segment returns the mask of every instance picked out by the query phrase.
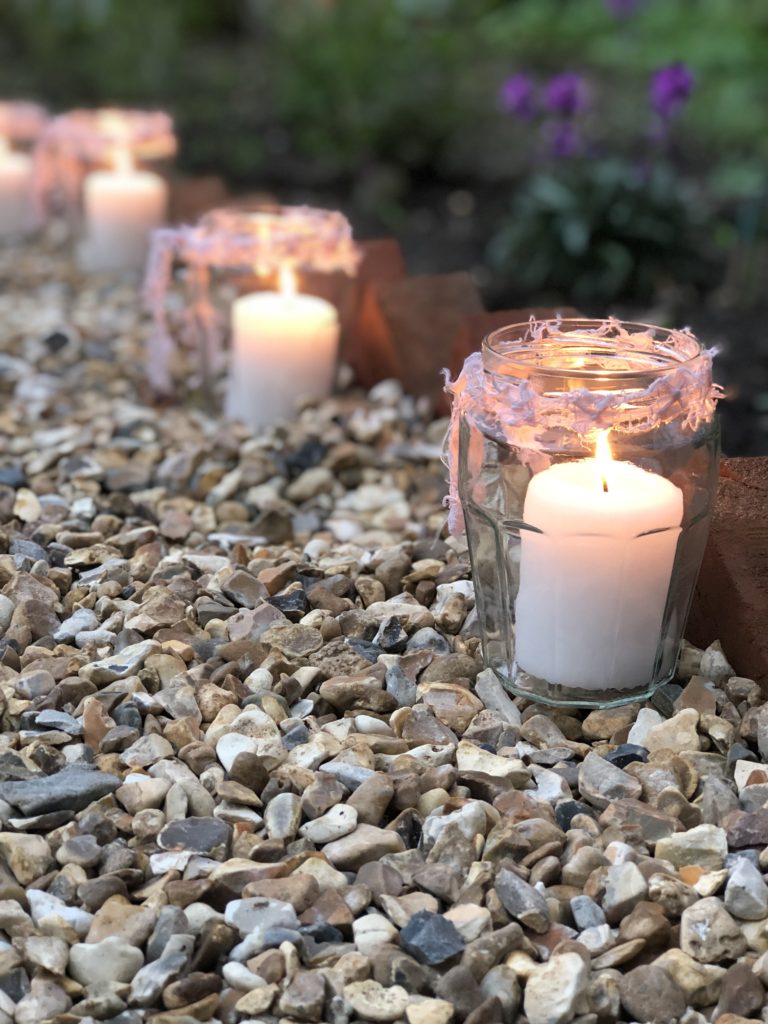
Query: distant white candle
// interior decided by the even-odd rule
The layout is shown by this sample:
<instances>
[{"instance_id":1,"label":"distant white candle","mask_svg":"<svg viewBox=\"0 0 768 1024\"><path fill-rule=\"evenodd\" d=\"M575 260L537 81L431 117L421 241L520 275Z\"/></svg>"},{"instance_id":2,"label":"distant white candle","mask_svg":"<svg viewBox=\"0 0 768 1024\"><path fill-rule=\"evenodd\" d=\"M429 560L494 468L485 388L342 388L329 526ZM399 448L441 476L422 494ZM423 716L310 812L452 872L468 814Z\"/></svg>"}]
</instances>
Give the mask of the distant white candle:
<instances>
[{"instance_id":1,"label":"distant white candle","mask_svg":"<svg viewBox=\"0 0 768 1024\"><path fill-rule=\"evenodd\" d=\"M519 669L556 685L598 690L635 688L650 682L661 636L662 622L683 514L683 494L672 482L629 463L610 461L609 457L556 464L531 478L524 504L524 521L541 533L523 529L520 556L520 583L516 606L516 661Z\"/></svg>"},{"instance_id":2,"label":"distant white candle","mask_svg":"<svg viewBox=\"0 0 768 1024\"><path fill-rule=\"evenodd\" d=\"M339 323L336 309L331 303L319 297L294 293L283 274L284 290L251 293L236 300L232 308L232 350L225 411L229 417L241 420L255 429L294 416L298 400L303 398L318 399L330 394L334 382L339 335Z\"/></svg>"},{"instance_id":3,"label":"distant white candle","mask_svg":"<svg viewBox=\"0 0 768 1024\"><path fill-rule=\"evenodd\" d=\"M28 154L11 150L7 139L0 135L0 237L11 238L22 236L30 232L35 227L35 219L33 193L33 162Z\"/></svg>"},{"instance_id":4,"label":"distant white candle","mask_svg":"<svg viewBox=\"0 0 768 1024\"><path fill-rule=\"evenodd\" d=\"M163 178L152 172L133 168L130 158L123 155L114 170L98 170L86 176L83 187L83 200L85 223L85 236L80 252L81 265L88 270L101 270L141 269L145 261L151 232L163 224L167 216L168 200L168 187Z\"/></svg>"}]
</instances>

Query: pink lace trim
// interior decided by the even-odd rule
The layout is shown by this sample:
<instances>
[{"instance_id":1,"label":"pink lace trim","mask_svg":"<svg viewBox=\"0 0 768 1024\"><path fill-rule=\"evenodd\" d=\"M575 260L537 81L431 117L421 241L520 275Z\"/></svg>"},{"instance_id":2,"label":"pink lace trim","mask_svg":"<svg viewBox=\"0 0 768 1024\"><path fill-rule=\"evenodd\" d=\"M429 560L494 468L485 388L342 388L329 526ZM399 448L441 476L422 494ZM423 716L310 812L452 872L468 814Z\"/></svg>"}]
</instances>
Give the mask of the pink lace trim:
<instances>
[{"instance_id":1,"label":"pink lace trim","mask_svg":"<svg viewBox=\"0 0 768 1024\"><path fill-rule=\"evenodd\" d=\"M40 136L49 120L49 115L45 108L32 102L22 101L5 101L0 103L0 135L10 140L22 143L31 143L36 141Z\"/></svg>"},{"instance_id":2,"label":"pink lace trim","mask_svg":"<svg viewBox=\"0 0 768 1024\"><path fill-rule=\"evenodd\" d=\"M537 472L551 463L544 438L556 432L581 438L593 435L596 430L610 429L622 433L639 433L676 420L683 432L693 432L711 419L723 390L712 382L712 362L715 350L702 350L688 329L671 333L671 338L697 353L694 358L682 359L678 366L656 376L647 387L597 391L585 387L569 391L546 391L527 380L487 371L481 351L469 355L458 378L451 382L446 371L446 392L452 396L451 419L444 446L444 461L449 470L449 529L454 536L464 533L464 523L459 494L460 426L466 420L474 436L484 435L519 450L521 461ZM591 334L597 339L610 339L619 354L619 366L615 354L605 362L615 370L631 368L632 353L651 352L659 345L651 333L626 330L616 319L608 319L589 331L579 328L578 337ZM525 341L531 348L568 339L567 322L553 321L538 322L532 319ZM623 368L621 363L622 343L628 354Z\"/></svg>"},{"instance_id":3,"label":"pink lace trim","mask_svg":"<svg viewBox=\"0 0 768 1024\"><path fill-rule=\"evenodd\" d=\"M148 375L151 386L159 395L172 392L170 361L177 344L170 328L166 301L177 262L187 265L192 298L184 313L180 342L189 344L196 334L202 336L203 354L209 374L221 370L225 327L211 299L211 275L214 270L255 270L262 274L274 274L287 264L299 269L323 272L341 271L351 275L355 274L360 257L348 220L339 212L300 206L286 206L251 210L221 208L206 214L197 225L158 229L153 235L144 283L144 301L155 322L148 353Z\"/></svg>"},{"instance_id":4,"label":"pink lace trim","mask_svg":"<svg viewBox=\"0 0 768 1024\"><path fill-rule=\"evenodd\" d=\"M163 159L175 155L177 144L172 117L165 112L108 108L97 110L74 110L53 118L47 125L40 138L37 149L37 196L41 207L57 206L70 213L78 208L82 180L90 164L110 163L117 149L127 150L138 160Z\"/></svg>"}]
</instances>

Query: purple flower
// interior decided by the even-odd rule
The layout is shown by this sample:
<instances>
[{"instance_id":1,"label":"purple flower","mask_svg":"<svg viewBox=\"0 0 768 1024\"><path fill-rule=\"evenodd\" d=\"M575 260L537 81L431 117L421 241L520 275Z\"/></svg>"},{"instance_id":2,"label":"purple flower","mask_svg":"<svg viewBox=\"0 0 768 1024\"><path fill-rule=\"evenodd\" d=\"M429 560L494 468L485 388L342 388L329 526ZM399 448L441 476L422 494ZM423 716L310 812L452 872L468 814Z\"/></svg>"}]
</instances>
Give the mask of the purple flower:
<instances>
[{"instance_id":1,"label":"purple flower","mask_svg":"<svg viewBox=\"0 0 768 1024\"><path fill-rule=\"evenodd\" d=\"M523 72L519 72L510 76L503 82L499 92L499 100L504 110L524 119L531 119L535 113L535 105L534 86L529 76Z\"/></svg>"},{"instance_id":2,"label":"purple flower","mask_svg":"<svg viewBox=\"0 0 768 1024\"><path fill-rule=\"evenodd\" d=\"M587 101L587 89L585 79L580 75L573 72L563 72L551 78L546 87L545 98L546 104L550 111L564 117L571 117L585 109Z\"/></svg>"},{"instance_id":3,"label":"purple flower","mask_svg":"<svg viewBox=\"0 0 768 1024\"><path fill-rule=\"evenodd\" d=\"M616 18L624 20L632 17L640 6L646 1L644 0L605 0L605 5L608 12Z\"/></svg>"},{"instance_id":4,"label":"purple flower","mask_svg":"<svg viewBox=\"0 0 768 1024\"><path fill-rule=\"evenodd\" d=\"M548 126L549 130L546 132L550 154L557 159L568 159L579 155L582 150L582 137L571 121L562 121Z\"/></svg>"},{"instance_id":5,"label":"purple flower","mask_svg":"<svg viewBox=\"0 0 768 1024\"><path fill-rule=\"evenodd\" d=\"M650 100L653 110L664 120L668 120L678 112L688 98L694 86L695 82L692 72L685 64L680 62L658 69L653 73L650 85Z\"/></svg>"}]
</instances>

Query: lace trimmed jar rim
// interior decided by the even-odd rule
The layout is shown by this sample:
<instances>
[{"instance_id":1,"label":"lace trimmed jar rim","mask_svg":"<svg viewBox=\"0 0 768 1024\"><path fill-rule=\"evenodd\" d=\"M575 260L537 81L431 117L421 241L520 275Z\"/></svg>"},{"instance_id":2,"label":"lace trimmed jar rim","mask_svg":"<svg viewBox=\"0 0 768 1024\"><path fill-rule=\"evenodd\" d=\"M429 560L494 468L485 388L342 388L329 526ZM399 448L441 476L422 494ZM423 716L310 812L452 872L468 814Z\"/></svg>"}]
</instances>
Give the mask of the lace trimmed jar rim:
<instances>
[{"instance_id":1,"label":"lace trimmed jar rim","mask_svg":"<svg viewBox=\"0 0 768 1024\"><path fill-rule=\"evenodd\" d=\"M693 334L686 330L663 328L638 322L583 318L555 318L548 320L518 322L496 329L483 339L482 354L484 371L490 375L511 378L536 378L555 382L564 378L582 381L584 386L601 382L646 385L650 381L685 368L691 370L698 359L707 357L707 353ZM595 365L584 365L588 358Z\"/></svg>"}]
</instances>

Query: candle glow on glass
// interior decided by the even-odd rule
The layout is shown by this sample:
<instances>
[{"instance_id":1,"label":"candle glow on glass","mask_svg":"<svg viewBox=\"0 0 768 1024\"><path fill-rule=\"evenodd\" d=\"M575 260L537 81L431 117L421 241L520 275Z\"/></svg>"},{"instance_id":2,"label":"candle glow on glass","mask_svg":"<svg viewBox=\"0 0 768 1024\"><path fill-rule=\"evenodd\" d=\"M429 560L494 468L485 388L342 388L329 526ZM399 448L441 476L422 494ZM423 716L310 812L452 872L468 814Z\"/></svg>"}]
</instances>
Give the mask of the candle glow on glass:
<instances>
[{"instance_id":1,"label":"candle glow on glass","mask_svg":"<svg viewBox=\"0 0 768 1024\"><path fill-rule=\"evenodd\" d=\"M317 399L329 395L334 381L339 335L338 315L334 306L322 298L298 293L295 268L284 263L279 272L279 290L255 292L238 298L232 306L232 351L225 410L228 416L242 420L255 429L294 415L297 401L301 398Z\"/></svg>"},{"instance_id":2,"label":"candle glow on glass","mask_svg":"<svg viewBox=\"0 0 768 1024\"><path fill-rule=\"evenodd\" d=\"M520 583L516 604L516 662L520 669L551 684L585 689L620 690L639 686L652 675L683 515L683 492L669 480L628 462L613 460L608 430L597 434L594 458L557 463L532 477L525 497L523 518L527 528L521 530Z\"/></svg>"},{"instance_id":3,"label":"candle glow on glass","mask_svg":"<svg viewBox=\"0 0 768 1024\"><path fill-rule=\"evenodd\" d=\"M279 290L282 295L288 298L292 298L296 296L298 292L297 277L295 270L290 264L283 264L280 269L278 277L279 283Z\"/></svg>"},{"instance_id":4,"label":"candle glow on glass","mask_svg":"<svg viewBox=\"0 0 768 1024\"><path fill-rule=\"evenodd\" d=\"M0 237L13 238L29 232L34 226L33 161L29 155L13 149L7 136L0 135Z\"/></svg>"},{"instance_id":5,"label":"candle glow on glass","mask_svg":"<svg viewBox=\"0 0 768 1024\"><path fill-rule=\"evenodd\" d=\"M85 269L140 269L144 263L151 233L166 220L168 200L168 186L159 175L136 167L131 149L127 144L117 141L112 149L110 169L94 171L86 177L83 187L83 202L86 226L84 243L81 252L81 261ZM120 132L111 129L110 135L119 138Z\"/></svg>"}]
</instances>

